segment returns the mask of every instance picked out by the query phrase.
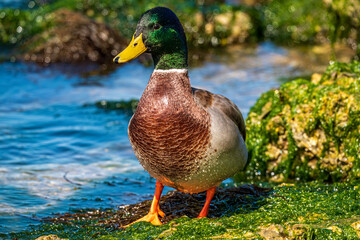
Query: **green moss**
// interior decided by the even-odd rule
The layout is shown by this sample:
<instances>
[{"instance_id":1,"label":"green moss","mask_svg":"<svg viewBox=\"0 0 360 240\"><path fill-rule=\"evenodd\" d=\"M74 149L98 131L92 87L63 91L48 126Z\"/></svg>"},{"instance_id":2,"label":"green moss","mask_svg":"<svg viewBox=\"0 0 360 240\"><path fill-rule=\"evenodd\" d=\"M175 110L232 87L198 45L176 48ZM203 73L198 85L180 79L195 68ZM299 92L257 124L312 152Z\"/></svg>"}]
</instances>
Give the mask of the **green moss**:
<instances>
[{"instance_id":1,"label":"green moss","mask_svg":"<svg viewBox=\"0 0 360 240\"><path fill-rule=\"evenodd\" d=\"M132 99L128 101L121 100L123 101L108 101L104 100L96 102L95 105L97 107L101 109L110 110L119 110L127 112L130 114L132 114L134 113L136 109L138 104L138 100L134 99Z\"/></svg>"},{"instance_id":2,"label":"green moss","mask_svg":"<svg viewBox=\"0 0 360 240\"><path fill-rule=\"evenodd\" d=\"M247 143L250 156L250 161L245 172L238 176L243 179L269 179L273 181L281 181L292 180L305 181L309 180L332 181L359 179L359 174L360 110L359 86L360 82L360 62L354 62L350 64L338 63L332 63L323 76L314 75L312 81L299 79L284 84L277 90L272 90L263 94L252 108L246 121L248 134Z\"/></svg>"},{"instance_id":3,"label":"green moss","mask_svg":"<svg viewBox=\"0 0 360 240\"><path fill-rule=\"evenodd\" d=\"M354 32L358 32L359 20L356 13L360 8L358 1L348 0L324 1L305 1L297 0L293 1L279 0L271 1L266 6L264 12L266 29L265 30L265 36L277 42L293 45L293 44L316 43L326 42L329 40L334 43L343 39L349 39L356 49L356 37L353 36Z\"/></svg>"},{"instance_id":4,"label":"green moss","mask_svg":"<svg viewBox=\"0 0 360 240\"><path fill-rule=\"evenodd\" d=\"M10 45L14 45L23 43L28 38L42 32L46 29L53 27L51 19L47 16L40 10L30 10L8 9L0 9L0 44Z\"/></svg>"},{"instance_id":5,"label":"green moss","mask_svg":"<svg viewBox=\"0 0 360 240\"><path fill-rule=\"evenodd\" d=\"M328 10L323 2L324 1L308 1L296 0L294 1L279 0L270 2L264 11L266 27L265 32L266 37L267 37L278 42L289 44L296 43L294 44L305 43L313 43L320 40L322 34L327 35L331 30L334 16Z\"/></svg>"},{"instance_id":6,"label":"green moss","mask_svg":"<svg viewBox=\"0 0 360 240\"><path fill-rule=\"evenodd\" d=\"M43 235L55 234L61 238L76 239L196 239L230 239L234 238L243 239L263 239L262 236L273 236L275 240L281 237L293 239L305 238L316 239L357 239L360 228L360 202L358 186L347 183L340 183L329 185L318 183L310 183L306 184L284 185L275 186L271 194L256 201L249 195L244 194L241 198L251 197L247 201L243 201L234 211L223 217L203 219L193 219L186 217L181 217L161 226L154 226L143 222L135 224L124 230L95 225L101 220L91 220L71 221L67 223L55 223L51 224L45 223L30 230L4 236L9 238L30 239ZM218 200L214 199L215 206Z\"/></svg>"}]
</instances>

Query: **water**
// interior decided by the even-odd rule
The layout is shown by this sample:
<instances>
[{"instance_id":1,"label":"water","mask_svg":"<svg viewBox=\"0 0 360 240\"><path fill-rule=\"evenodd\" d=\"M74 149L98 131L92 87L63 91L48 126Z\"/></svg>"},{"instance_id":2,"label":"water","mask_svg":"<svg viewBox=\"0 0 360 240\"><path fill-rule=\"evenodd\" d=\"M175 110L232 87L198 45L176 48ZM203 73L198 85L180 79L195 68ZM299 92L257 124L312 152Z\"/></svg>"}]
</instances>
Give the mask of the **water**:
<instances>
[{"instance_id":1,"label":"water","mask_svg":"<svg viewBox=\"0 0 360 240\"><path fill-rule=\"evenodd\" d=\"M28 4L31 1L27 0L0 0L0 9L3 8L27 8Z\"/></svg>"},{"instance_id":2,"label":"water","mask_svg":"<svg viewBox=\"0 0 360 240\"><path fill-rule=\"evenodd\" d=\"M0 226L0 233L23 230L30 224L37 224L39 218L56 213L85 208L115 208L120 205L134 203L150 198L154 191L154 180L140 166L133 153L127 137L127 125L131 116L126 112L97 109L93 104L101 100L127 100L140 97L152 72L152 68L147 68L136 62L130 63L118 68L110 74L82 78L81 66L54 65L43 67L28 63L11 63L5 62L0 64ZM264 43L256 47L241 49L234 48L227 53L209 54L202 65L189 69L192 86L206 89L227 96L235 102L246 116L260 94L272 88L279 87L279 77L308 74L308 69L304 68L289 55L289 51L269 43ZM171 189L166 187L165 192Z\"/></svg>"}]
</instances>

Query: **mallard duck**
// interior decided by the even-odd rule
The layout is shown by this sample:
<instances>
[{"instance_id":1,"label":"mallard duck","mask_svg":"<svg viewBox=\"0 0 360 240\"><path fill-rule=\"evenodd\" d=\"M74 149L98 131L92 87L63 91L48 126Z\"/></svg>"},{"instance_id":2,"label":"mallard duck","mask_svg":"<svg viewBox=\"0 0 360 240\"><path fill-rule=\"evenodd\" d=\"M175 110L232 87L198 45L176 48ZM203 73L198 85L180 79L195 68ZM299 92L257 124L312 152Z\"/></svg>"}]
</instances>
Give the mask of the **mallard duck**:
<instances>
[{"instance_id":1,"label":"mallard duck","mask_svg":"<svg viewBox=\"0 0 360 240\"><path fill-rule=\"evenodd\" d=\"M198 218L207 217L210 203L215 193L217 186L223 181L243 169L247 161L247 149L244 141L246 136L245 125L242 114L235 104L226 97L203 90L191 87L188 72L188 56L186 38L183 28L178 18L170 9L163 7L156 7L145 12L141 17L129 46L114 58L114 62L123 63L131 60L146 52L151 53L155 67L135 112L129 123L128 130L129 139L135 154L141 164L150 175L157 180L155 192L149 213L135 222L146 221L156 225L162 224L159 218L165 216L159 207L159 201L164 185L171 187L186 193L196 193L207 191L206 202Z\"/></svg>"}]
</instances>

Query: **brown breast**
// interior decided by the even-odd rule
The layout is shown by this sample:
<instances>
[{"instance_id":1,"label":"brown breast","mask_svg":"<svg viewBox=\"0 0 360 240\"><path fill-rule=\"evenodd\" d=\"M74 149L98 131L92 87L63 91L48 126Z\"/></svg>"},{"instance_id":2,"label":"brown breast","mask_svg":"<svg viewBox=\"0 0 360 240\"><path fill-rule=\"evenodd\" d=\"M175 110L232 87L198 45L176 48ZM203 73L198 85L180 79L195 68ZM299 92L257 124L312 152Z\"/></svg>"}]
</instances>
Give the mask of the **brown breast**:
<instances>
[{"instance_id":1,"label":"brown breast","mask_svg":"<svg viewBox=\"0 0 360 240\"><path fill-rule=\"evenodd\" d=\"M193 96L187 72L170 72L154 71L140 101L137 109L129 125L128 131L130 140L136 155L143 166L154 178L164 177L176 182L176 179L183 178L190 173L197 170L199 161L203 160L210 143L210 118L208 113L195 102Z\"/></svg>"}]
</instances>

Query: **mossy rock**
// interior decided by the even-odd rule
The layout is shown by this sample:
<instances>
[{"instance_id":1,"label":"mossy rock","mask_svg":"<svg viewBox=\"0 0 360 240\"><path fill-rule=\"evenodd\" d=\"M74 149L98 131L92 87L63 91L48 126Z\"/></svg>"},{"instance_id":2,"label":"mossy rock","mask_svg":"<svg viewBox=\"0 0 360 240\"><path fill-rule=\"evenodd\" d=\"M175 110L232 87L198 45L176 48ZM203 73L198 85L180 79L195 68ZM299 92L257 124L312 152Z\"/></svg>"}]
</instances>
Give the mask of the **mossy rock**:
<instances>
[{"instance_id":1,"label":"mossy rock","mask_svg":"<svg viewBox=\"0 0 360 240\"><path fill-rule=\"evenodd\" d=\"M32 61L41 63L60 62L77 62L90 61L102 63L107 62L111 62L113 57L123 48L126 46L127 40L116 31L104 24L91 19L79 13L64 9L60 9L46 16L53 23L53 27L47 29L31 38L24 44L23 48L26 53L21 57L27 61Z\"/></svg>"},{"instance_id":2,"label":"mossy rock","mask_svg":"<svg viewBox=\"0 0 360 240\"><path fill-rule=\"evenodd\" d=\"M278 89L264 93L251 109L246 121L248 137L246 141L249 153L249 162L245 171L239 175L239 179L266 179L279 182L292 180L301 181L315 180L333 182L360 179L360 96L359 92L360 82L360 62L355 62L349 64L339 63L332 63L324 75L314 74L311 80L298 79L284 84Z\"/></svg>"},{"instance_id":3,"label":"mossy rock","mask_svg":"<svg viewBox=\"0 0 360 240\"><path fill-rule=\"evenodd\" d=\"M106 62L127 45L134 33L137 22L143 12L158 5L168 7L174 10L183 24L190 46L220 46L246 42L256 39L258 27L252 20L260 18L258 12L252 7L237 7L214 2L209 5L200 5L187 1L170 1L165 3L161 1L151 3L130 1L122 2L111 0L100 2L89 0L77 0L73 1L53 1L43 4L38 4L32 9L0 9L0 44L12 46L19 50L19 48L24 52L23 56L24 60L39 62L76 62L85 61Z\"/></svg>"},{"instance_id":4,"label":"mossy rock","mask_svg":"<svg viewBox=\"0 0 360 240\"><path fill-rule=\"evenodd\" d=\"M67 239L62 239L57 236L58 235L50 234L52 235L45 236L41 236L35 239L36 240L69 240Z\"/></svg>"},{"instance_id":5,"label":"mossy rock","mask_svg":"<svg viewBox=\"0 0 360 240\"><path fill-rule=\"evenodd\" d=\"M360 24L360 20L359 16L360 12L360 2L356 0L323 0L323 1L327 7L328 7L337 13L340 18L349 18L346 20L351 22L350 23L354 26L359 26Z\"/></svg>"},{"instance_id":6,"label":"mossy rock","mask_svg":"<svg viewBox=\"0 0 360 240\"><path fill-rule=\"evenodd\" d=\"M323 43L328 41L327 37L333 31L334 17L333 13L328 10L322 1L309 1L295 0L291 1L283 0L275 0L269 2L264 9L264 20L266 28L264 33L266 37L276 42L283 44L294 44Z\"/></svg>"},{"instance_id":7,"label":"mossy rock","mask_svg":"<svg viewBox=\"0 0 360 240\"><path fill-rule=\"evenodd\" d=\"M180 14L179 17L184 26L188 42L190 47L195 46L195 47L220 46L224 46L236 44L241 44L247 42L251 42L259 40L261 37L257 36L260 26L257 25L256 21L259 17L259 12L254 10L254 8L234 7L221 5L205 8L200 11L195 11L191 14Z\"/></svg>"}]
</instances>

